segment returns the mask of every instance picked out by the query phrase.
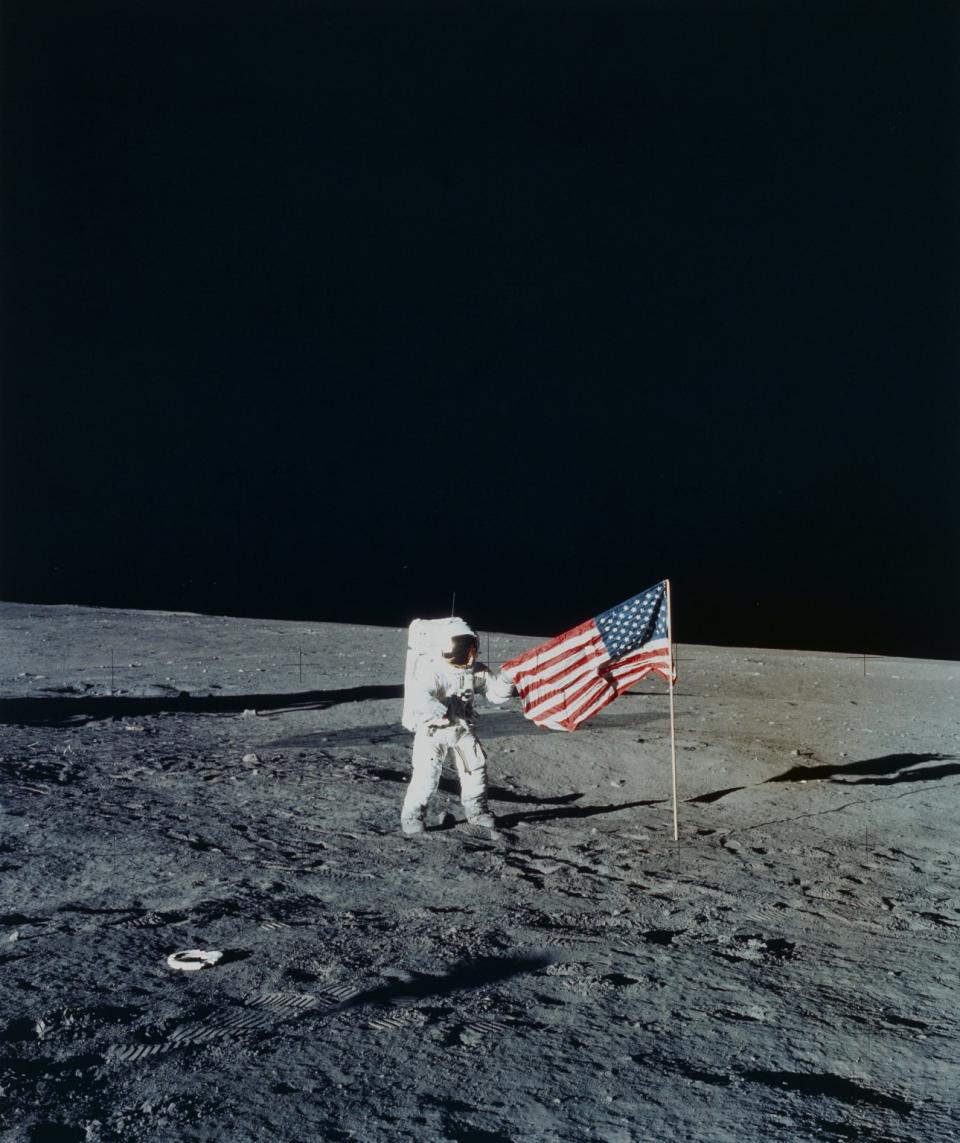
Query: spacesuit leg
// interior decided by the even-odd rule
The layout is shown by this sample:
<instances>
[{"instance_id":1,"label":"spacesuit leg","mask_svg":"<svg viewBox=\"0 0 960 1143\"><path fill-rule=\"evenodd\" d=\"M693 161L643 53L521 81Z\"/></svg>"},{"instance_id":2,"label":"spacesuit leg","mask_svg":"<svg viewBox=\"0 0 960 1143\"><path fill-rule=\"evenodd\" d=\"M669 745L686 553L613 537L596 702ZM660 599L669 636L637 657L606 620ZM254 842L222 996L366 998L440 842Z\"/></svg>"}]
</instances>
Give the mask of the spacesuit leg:
<instances>
[{"instance_id":1,"label":"spacesuit leg","mask_svg":"<svg viewBox=\"0 0 960 1143\"><path fill-rule=\"evenodd\" d=\"M448 745L441 733L431 733L427 727L419 727L415 733L412 758L412 771L401 812L401 825L406 828L414 823L422 823L428 803L437 789Z\"/></svg>"},{"instance_id":2,"label":"spacesuit leg","mask_svg":"<svg viewBox=\"0 0 960 1143\"><path fill-rule=\"evenodd\" d=\"M468 822L492 828L495 823L493 816L489 813L487 801L487 777L485 752L481 744L471 732L459 738L454 749L454 753L461 785L461 798Z\"/></svg>"}]
</instances>

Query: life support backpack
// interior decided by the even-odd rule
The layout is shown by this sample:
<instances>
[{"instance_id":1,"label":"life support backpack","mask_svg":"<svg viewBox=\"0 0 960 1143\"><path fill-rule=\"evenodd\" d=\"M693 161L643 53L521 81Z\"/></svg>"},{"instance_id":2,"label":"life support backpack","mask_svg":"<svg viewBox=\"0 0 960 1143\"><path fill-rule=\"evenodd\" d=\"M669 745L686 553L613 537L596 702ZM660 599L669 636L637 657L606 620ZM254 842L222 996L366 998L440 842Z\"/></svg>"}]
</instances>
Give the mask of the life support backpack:
<instances>
[{"instance_id":1,"label":"life support backpack","mask_svg":"<svg viewBox=\"0 0 960 1143\"><path fill-rule=\"evenodd\" d=\"M408 632L404 685L404 698L401 720L403 727L411 732L416 730L416 723L412 721L411 699L411 685L416 664L423 658L440 660L444 651L449 650L454 637L464 635L476 637L476 633L461 617L451 617L438 619L416 619L411 622Z\"/></svg>"}]
</instances>

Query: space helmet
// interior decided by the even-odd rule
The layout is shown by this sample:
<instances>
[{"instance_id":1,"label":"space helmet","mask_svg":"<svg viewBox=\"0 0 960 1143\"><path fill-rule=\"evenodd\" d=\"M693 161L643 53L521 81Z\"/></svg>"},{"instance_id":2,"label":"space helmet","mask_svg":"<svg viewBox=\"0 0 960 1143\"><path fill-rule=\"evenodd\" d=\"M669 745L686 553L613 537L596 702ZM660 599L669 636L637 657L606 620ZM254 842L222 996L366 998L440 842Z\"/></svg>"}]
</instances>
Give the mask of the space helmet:
<instances>
[{"instance_id":1,"label":"space helmet","mask_svg":"<svg viewBox=\"0 0 960 1143\"><path fill-rule=\"evenodd\" d=\"M472 665L478 651L479 641L475 631L460 617L453 616L442 619L426 620L416 620L411 624L409 644L411 651L433 655L456 667L464 669Z\"/></svg>"},{"instance_id":2,"label":"space helmet","mask_svg":"<svg viewBox=\"0 0 960 1143\"><path fill-rule=\"evenodd\" d=\"M472 632L468 634L460 634L452 635L446 649L441 652L443 659L455 667L465 669L473 665L477 655L479 643L476 634Z\"/></svg>"}]
</instances>

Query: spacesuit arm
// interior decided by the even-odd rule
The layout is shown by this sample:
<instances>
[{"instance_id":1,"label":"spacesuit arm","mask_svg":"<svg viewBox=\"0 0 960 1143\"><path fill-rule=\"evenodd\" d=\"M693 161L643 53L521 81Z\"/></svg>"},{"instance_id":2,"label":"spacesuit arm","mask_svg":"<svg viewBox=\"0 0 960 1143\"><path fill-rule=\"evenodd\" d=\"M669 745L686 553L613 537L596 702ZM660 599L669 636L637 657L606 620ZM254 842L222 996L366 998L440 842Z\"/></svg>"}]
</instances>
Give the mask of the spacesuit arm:
<instances>
[{"instance_id":1,"label":"spacesuit arm","mask_svg":"<svg viewBox=\"0 0 960 1143\"><path fill-rule=\"evenodd\" d=\"M515 692L514 683L505 675L496 675L484 664L478 664L475 668L474 676L476 689L485 695L488 701L498 705L507 701Z\"/></svg>"}]
</instances>

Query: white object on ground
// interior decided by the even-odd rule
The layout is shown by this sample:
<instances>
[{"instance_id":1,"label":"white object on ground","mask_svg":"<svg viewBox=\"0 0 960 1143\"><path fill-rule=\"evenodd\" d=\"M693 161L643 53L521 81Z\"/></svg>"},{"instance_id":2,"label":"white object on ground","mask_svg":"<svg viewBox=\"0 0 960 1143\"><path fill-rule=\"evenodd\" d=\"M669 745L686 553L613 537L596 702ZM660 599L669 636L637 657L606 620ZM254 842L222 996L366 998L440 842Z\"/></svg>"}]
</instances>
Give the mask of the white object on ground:
<instances>
[{"instance_id":1,"label":"white object on ground","mask_svg":"<svg viewBox=\"0 0 960 1143\"><path fill-rule=\"evenodd\" d=\"M223 956L222 951L207 951L195 949L172 953L167 958L167 964L170 968L185 971L197 971L203 968L215 965Z\"/></svg>"}]
</instances>

